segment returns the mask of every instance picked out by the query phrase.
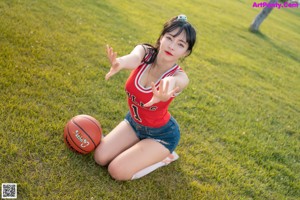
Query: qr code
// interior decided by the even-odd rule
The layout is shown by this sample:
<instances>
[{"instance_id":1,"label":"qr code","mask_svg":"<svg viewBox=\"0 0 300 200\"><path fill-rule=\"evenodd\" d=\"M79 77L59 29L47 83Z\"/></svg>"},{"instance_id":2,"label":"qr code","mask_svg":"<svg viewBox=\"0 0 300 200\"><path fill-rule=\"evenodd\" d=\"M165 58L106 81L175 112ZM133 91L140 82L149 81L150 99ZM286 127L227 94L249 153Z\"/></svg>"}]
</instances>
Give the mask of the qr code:
<instances>
[{"instance_id":1,"label":"qr code","mask_svg":"<svg viewBox=\"0 0 300 200\"><path fill-rule=\"evenodd\" d=\"M16 199L17 197L17 184L15 183L2 183L2 199Z\"/></svg>"}]
</instances>

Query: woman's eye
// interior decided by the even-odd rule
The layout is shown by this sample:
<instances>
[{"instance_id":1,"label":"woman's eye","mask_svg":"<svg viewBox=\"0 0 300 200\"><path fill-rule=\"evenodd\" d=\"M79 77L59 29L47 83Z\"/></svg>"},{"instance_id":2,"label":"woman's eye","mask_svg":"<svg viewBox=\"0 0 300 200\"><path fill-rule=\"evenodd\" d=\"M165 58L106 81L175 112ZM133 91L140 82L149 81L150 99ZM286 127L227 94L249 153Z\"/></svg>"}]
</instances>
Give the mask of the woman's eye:
<instances>
[{"instance_id":1,"label":"woman's eye","mask_svg":"<svg viewBox=\"0 0 300 200\"><path fill-rule=\"evenodd\" d=\"M166 37L166 38L171 41L173 39L169 36Z\"/></svg>"},{"instance_id":2,"label":"woman's eye","mask_svg":"<svg viewBox=\"0 0 300 200\"><path fill-rule=\"evenodd\" d=\"M178 45L183 48L185 47L184 44L180 43Z\"/></svg>"}]
</instances>

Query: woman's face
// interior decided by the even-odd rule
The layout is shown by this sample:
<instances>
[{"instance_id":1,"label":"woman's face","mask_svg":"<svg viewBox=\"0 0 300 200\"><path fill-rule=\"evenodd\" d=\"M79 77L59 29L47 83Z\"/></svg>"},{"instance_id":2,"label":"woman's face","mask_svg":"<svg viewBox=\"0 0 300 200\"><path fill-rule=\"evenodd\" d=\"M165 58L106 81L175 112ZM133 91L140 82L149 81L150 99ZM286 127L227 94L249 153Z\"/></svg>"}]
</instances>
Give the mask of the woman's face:
<instances>
[{"instance_id":1,"label":"woman's face","mask_svg":"<svg viewBox=\"0 0 300 200\"><path fill-rule=\"evenodd\" d=\"M174 60L175 62L180 58L187 56L189 54L188 47L189 46L186 40L186 35L185 31L183 31L178 35L175 37L179 30L179 28L167 33L161 37L160 42L159 54L169 61Z\"/></svg>"}]
</instances>

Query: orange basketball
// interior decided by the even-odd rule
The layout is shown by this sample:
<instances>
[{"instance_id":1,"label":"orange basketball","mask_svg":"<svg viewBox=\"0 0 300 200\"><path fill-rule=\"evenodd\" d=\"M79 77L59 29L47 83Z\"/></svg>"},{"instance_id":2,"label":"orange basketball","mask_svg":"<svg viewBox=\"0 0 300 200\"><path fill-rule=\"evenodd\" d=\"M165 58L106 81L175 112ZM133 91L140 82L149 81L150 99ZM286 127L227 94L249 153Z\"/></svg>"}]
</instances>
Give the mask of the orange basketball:
<instances>
[{"instance_id":1,"label":"orange basketball","mask_svg":"<svg viewBox=\"0 0 300 200\"><path fill-rule=\"evenodd\" d=\"M69 120L64 129L64 141L67 146L72 150L78 153L83 154L87 154L93 151L100 143L102 135L102 131L100 123L94 118L88 115L78 115Z\"/></svg>"}]
</instances>

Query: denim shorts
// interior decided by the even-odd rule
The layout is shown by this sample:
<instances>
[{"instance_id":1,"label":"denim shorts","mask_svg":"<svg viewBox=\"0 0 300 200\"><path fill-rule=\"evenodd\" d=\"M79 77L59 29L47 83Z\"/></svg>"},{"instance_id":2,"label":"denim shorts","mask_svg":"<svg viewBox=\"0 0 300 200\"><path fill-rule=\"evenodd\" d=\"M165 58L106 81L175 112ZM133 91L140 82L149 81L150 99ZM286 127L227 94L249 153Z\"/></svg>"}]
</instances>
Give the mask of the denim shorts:
<instances>
[{"instance_id":1,"label":"denim shorts","mask_svg":"<svg viewBox=\"0 0 300 200\"><path fill-rule=\"evenodd\" d=\"M163 126L158 128L154 128L141 125L134 121L129 112L128 112L124 120L129 123L135 132L137 136L140 140L147 139L152 139L160 143L164 146L172 153L175 149L179 142L180 136L180 132L178 124L176 120L171 116L171 117L167 124Z\"/></svg>"}]
</instances>

